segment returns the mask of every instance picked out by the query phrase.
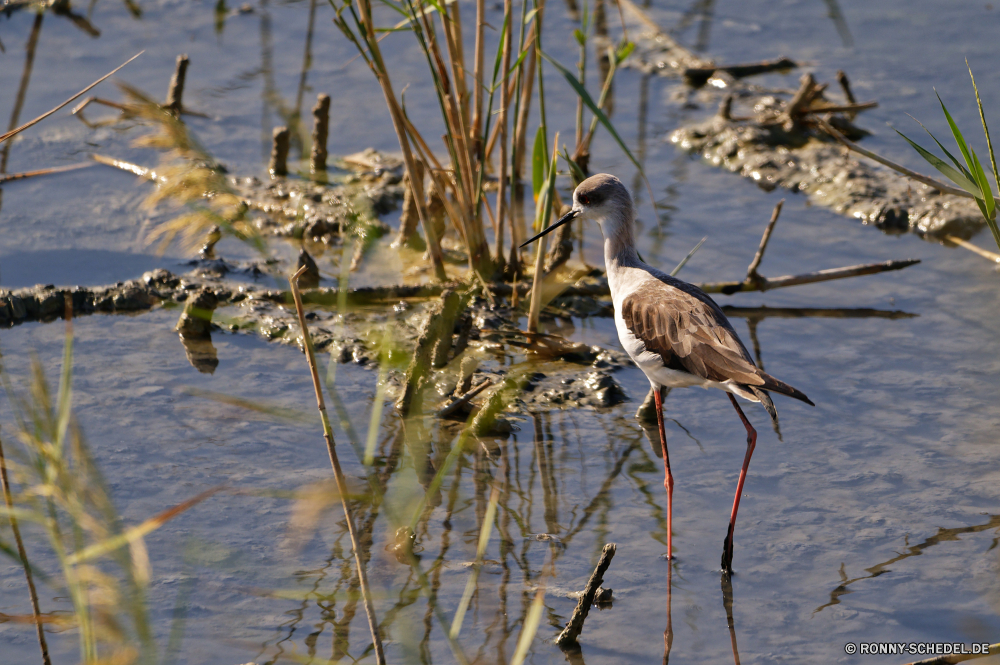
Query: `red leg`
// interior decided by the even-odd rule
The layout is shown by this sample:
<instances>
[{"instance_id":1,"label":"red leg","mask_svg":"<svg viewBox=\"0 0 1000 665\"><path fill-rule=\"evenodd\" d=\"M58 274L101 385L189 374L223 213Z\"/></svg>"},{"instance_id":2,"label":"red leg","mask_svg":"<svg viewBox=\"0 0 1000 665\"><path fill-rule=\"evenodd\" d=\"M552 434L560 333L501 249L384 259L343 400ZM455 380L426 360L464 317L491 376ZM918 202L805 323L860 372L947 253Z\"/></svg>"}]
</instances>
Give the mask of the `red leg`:
<instances>
[{"instance_id":1,"label":"red leg","mask_svg":"<svg viewBox=\"0 0 1000 665\"><path fill-rule=\"evenodd\" d=\"M736 519L743 488L752 454L756 443L757 433L746 417L734 396L730 393L727 393L733 405L740 417L747 431L747 449L738 482L727 535L724 544L724 550L721 563L723 571L728 574L732 573L733 539Z\"/></svg>"},{"instance_id":2,"label":"red leg","mask_svg":"<svg viewBox=\"0 0 1000 665\"><path fill-rule=\"evenodd\" d=\"M662 399L661 388L658 386L654 386L654 398L656 409L662 455L665 469L664 486L667 493L668 502L667 519L667 537L668 559L672 559L672 495L674 482L670 468L662 407Z\"/></svg>"}]
</instances>

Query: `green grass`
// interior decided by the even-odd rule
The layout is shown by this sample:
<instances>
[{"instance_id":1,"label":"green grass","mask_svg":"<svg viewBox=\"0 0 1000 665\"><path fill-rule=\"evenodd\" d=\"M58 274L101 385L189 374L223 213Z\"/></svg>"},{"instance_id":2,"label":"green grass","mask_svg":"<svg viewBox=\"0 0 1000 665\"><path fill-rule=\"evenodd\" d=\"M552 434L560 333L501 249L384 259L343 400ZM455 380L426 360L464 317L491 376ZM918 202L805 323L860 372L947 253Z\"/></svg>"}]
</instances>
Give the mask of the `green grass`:
<instances>
[{"instance_id":1,"label":"green grass","mask_svg":"<svg viewBox=\"0 0 1000 665\"><path fill-rule=\"evenodd\" d=\"M996 220L997 209L996 198L978 155L966 140L939 95L937 95L942 110L963 160L961 162L945 148L937 138L923 124L918 122L947 157L947 161L933 154L897 130L900 135L929 163L951 181L972 195L993 235L995 241L1000 249L1000 232ZM1000 191L1000 178L983 107L971 68L966 61L975 94L978 109L986 140L995 183Z\"/></svg>"}]
</instances>

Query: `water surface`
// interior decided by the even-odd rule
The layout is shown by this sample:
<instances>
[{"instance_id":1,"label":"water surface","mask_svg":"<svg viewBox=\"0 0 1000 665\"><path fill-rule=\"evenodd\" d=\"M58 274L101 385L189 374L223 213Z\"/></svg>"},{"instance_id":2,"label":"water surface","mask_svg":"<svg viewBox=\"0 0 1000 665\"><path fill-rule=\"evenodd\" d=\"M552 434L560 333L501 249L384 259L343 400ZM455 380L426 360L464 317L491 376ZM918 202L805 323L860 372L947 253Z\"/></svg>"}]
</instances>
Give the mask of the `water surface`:
<instances>
[{"instance_id":1,"label":"water surface","mask_svg":"<svg viewBox=\"0 0 1000 665\"><path fill-rule=\"evenodd\" d=\"M730 628L718 563L744 444L743 427L723 396L694 389L672 392L666 402L671 460L676 480L672 571L667 561L662 466L645 430L631 417L648 384L635 367L617 373L631 400L607 411L573 410L521 417L496 456L470 446L417 529L423 568L431 577L436 604L450 620L465 587L491 486L501 488L497 525L460 640L468 657L484 663L508 663L547 560L552 561L543 621L529 657L534 664L567 659L551 642L575 604L565 593L582 588L605 542L619 544L605 584L615 589L614 607L590 614L581 643L586 663L660 662L669 622L671 663L730 662L737 644L740 662L905 663L913 657L846 656L845 642L997 641L1000 632L997 543L1000 512L995 430L1000 413L997 273L984 260L907 235L889 236L789 195L761 270L771 276L895 258L920 258L924 262L902 272L721 299L723 305L900 311L914 316L762 317L733 323L749 347L753 329L766 370L805 391L817 407L780 399L780 440L761 408L746 409L760 434L741 506L736 541ZM177 663L230 663L372 658L365 650L368 626L352 595L352 559L339 508L332 504L304 540L289 531L295 504L282 493L330 480L304 357L293 348L242 335L215 335L220 364L211 376L192 368L172 328L177 311L76 319L75 410L125 521L132 524L221 482L228 490L173 520L147 538L153 566L150 607L159 642L165 645L179 593L186 588L184 635ZM333 92L331 153L396 146L375 80L331 24L331 8L318 4L311 58L301 85L309 2L259 3L229 15L218 32L212 2L146 2L135 19L124 4L94 2L89 20L102 34L93 39L65 18L46 14L20 119L33 118L143 48L147 51L121 77L157 95L165 91L177 52L190 54L187 103L210 116L187 121L209 151L235 173L263 175L271 127L310 107L317 92ZM924 167L885 123L908 127L907 111L943 130L931 88L936 86L963 127L977 127L963 56L982 72L981 91L988 109L999 93L986 74L999 64L992 48L995 10L982 3L905 2L653 3L648 10L660 24L723 63L786 56L810 64L820 81L847 70L859 99L877 98L882 105L862 118L874 148L916 168ZM713 109L679 109L671 97L676 82L623 70L615 85L615 124L643 161L659 203L656 214L639 187L642 253L652 262L672 268L703 235L709 238L681 275L693 281L741 278L778 196L678 153L664 139L672 128ZM141 241L154 214L139 206L147 190L131 176L98 167L4 186L0 222L0 287L40 283L97 285L135 277L154 267L182 270L179 248L159 257ZM454 444L455 429L433 430L419 446L390 410L376 437L387 508L357 517L372 539L369 572L391 662L454 662L410 568L385 551L398 523L387 514L409 506ZM93 151L152 165L158 156L129 144L137 133L118 126L90 129L63 112L25 134L11 147L7 172L78 162ZM6 368L18 386L26 380L30 354L37 353L53 381L58 374L65 328L60 323L20 325L0 335ZM384 42L398 90L408 82L407 109L422 123L433 124L436 107L411 36L397 33ZM0 18L2 113L13 107L34 16L25 10ZM346 364L337 368L338 393L356 429L365 432L377 377L369 370ZM2 662L29 662L38 657L32 631L22 624L0 623ZM553 71L547 71L549 129L571 137L574 104ZM0 613L29 612L21 570L9 560L0 566ZM191 388L220 392L303 414L295 421L277 420L190 394ZM575 61L567 13L556 3L547 20L547 46L564 64ZM634 169L605 135L599 133L591 166L634 183ZM572 320L572 338L618 349L610 319ZM49 640L59 663L77 658L74 635L52 633ZM40 534L28 530L28 546L37 566L55 570ZM67 611L68 602L43 586L42 611ZM585 258L599 265L598 230L587 229ZM364 471L345 444L341 459L351 479ZM2 402L5 444L14 446L9 404ZM250 250L223 243L226 258L250 258ZM795 74L767 78L768 84L795 88Z\"/></svg>"}]
</instances>

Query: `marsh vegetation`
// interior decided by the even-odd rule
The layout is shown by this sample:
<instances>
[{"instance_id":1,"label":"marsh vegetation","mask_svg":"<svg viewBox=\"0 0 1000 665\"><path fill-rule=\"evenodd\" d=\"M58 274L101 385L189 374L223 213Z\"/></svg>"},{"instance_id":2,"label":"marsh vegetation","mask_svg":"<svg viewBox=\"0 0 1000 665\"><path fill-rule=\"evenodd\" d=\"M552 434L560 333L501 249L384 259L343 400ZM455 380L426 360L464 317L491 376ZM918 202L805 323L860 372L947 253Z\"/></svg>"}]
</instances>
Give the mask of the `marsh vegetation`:
<instances>
[{"instance_id":1,"label":"marsh vegetation","mask_svg":"<svg viewBox=\"0 0 1000 665\"><path fill-rule=\"evenodd\" d=\"M930 116L938 102L910 91L921 79L903 63L927 30L899 16L932 16L934 3L884 3L864 10L831 2L745 8L716 3L383 0L165 4L8 2L0 16L0 113L9 103L14 130L145 49L142 55L75 102L0 144L0 365L4 506L0 518L0 661L101 663L458 662L768 662L790 655L807 662L843 661L845 641L998 641L997 518L995 281L989 262L966 251L985 224L996 234L994 197L978 157L930 161L965 194L913 183L851 155L837 137L917 172L919 156L877 121ZM576 183L604 170L616 173L634 192L642 256L717 294L758 363L807 391L818 409L779 402L780 421L762 435L746 487L735 576L720 576L716 565L744 441L724 399L689 390L667 396L667 431L679 480L674 507L674 561L665 561L666 518L657 430L642 408L649 385L617 345L598 229L566 224L548 245L519 246L563 212ZM994 63L979 7L949 18L972 29L970 62ZM875 44L870 27L882 21L906 34ZM953 130L979 120L974 106L947 118ZM997 88L980 81L984 129ZM933 54L932 66L953 74L951 46Z\"/></svg>"}]
</instances>

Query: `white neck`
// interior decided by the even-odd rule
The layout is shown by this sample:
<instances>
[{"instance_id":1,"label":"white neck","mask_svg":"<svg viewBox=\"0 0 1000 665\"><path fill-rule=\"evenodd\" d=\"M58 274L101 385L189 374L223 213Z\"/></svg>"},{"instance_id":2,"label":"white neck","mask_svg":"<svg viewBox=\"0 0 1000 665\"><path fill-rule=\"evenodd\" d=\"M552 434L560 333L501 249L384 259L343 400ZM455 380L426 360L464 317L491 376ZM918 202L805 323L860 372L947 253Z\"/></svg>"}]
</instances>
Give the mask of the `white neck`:
<instances>
[{"instance_id":1,"label":"white neck","mask_svg":"<svg viewBox=\"0 0 1000 665\"><path fill-rule=\"evenodd\" d=\"M604 245L606 272L610 287L613 293L617 291L617 285L623 280L629 269L641 268L645 265L640 259L635 248L632 223L617 225L614 233L606 235Z\"/></svg>"},{"instance_id":2,"label":"white neck","mask_svg":"<svg viewBox=\"0 0 1000 665\"><path fill-rule=\"evenodd\" d=\"M632 219L620 219L616 220L606 220L601 226L601 231L604 235L604 264L608 274L608 282L615 281L627 268L635 268L644 264L639 259L639 254L635 250L635 238Z\"/></svg>"}]
</instances>

